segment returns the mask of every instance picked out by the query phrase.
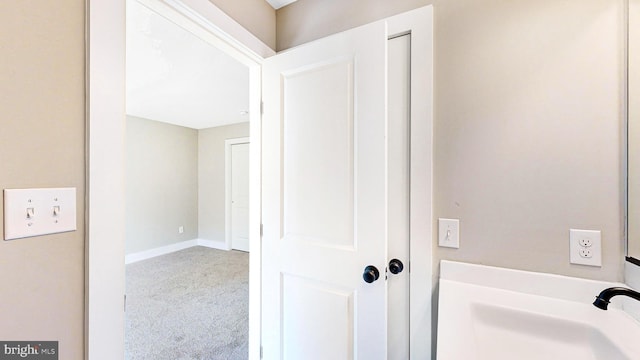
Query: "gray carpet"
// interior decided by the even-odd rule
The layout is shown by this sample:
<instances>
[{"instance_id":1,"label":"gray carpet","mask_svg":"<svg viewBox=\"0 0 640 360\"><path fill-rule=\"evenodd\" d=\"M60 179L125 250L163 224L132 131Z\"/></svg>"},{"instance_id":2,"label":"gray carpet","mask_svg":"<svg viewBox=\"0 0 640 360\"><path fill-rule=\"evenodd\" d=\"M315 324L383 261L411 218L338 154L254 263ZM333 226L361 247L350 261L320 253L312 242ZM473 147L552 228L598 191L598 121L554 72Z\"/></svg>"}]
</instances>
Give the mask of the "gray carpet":
<instances>
[{"instance_id":1,"label":"gray carpet","mask_svg":"<svg viewBox=\"0 0 640 360\"><path fill-rule=\"evenodd\" d=\"M223 251L198 246L132 264L126 265L126 279L127 301L125 328L125 360L151 359L156 360L199 359L232 360L248 358L248 284L249 254L237 251Z\"/></svg>"}]
</instances>

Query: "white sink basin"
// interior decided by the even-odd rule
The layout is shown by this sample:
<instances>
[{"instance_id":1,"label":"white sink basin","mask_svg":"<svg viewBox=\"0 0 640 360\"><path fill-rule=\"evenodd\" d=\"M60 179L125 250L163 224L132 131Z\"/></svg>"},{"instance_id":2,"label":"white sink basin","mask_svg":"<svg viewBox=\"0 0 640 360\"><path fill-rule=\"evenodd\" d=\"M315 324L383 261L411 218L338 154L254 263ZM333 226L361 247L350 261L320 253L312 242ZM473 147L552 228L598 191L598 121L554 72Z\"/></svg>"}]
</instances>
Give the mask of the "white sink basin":
<instances>
[{"instance_id":1,"label":"white sink basin","mask_svg":"<svg viewBox=\"0 0 640 360\"><path fill-rule=\"evenodd\" d=\"M611 360L624 359L632 360L640 359L640 324L620 309L620 304L613 302L607 311L600 310L591 304L596 295L604 288L621 285L567 277L451 262L442 262L439 301L437 360L497 360L578 359L582 360L601 359Z\"/></svg>"},{"instance_id":2,"label":"white sink basin","mask_svg":"<svg viewBox=\"0 0 640 360\"><path fill-rule=\"evenodd\" d=\"M553 359L558 357L587 360L596 359L632 359L631 354L625 354L618 346L602 332L590 324L542 314L478 303L473 303L472 308L472 318L478 349L479 359L503 359L512 358L511 354L517 354L517 359Z\"/></svg>"}]
</instances>

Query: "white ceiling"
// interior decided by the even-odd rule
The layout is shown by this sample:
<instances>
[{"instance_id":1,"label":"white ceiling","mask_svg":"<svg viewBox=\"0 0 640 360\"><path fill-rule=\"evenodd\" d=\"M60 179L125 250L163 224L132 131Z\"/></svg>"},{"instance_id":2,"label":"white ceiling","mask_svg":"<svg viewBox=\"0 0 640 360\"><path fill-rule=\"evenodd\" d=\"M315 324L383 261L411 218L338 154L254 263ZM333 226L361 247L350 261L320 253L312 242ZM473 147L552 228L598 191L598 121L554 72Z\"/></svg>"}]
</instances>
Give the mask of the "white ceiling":
<instances>
[{"instance_id":1,"label":"white ceiling","mask_svg":"<svg viewBox=\"0 0 640 360\"><path fill-rule=\"evenodd\" d=\"M199 129L249 121L248 114L241 114L249 108L249 72L248 68L206 42L135 1L127 1L127 18L126 111L128 115Z\"/></svg>"},{"instance_id":2,"label":"white ceiling","mask_svg":"<svg viewBox=\"0 0 640 360\"><path fill-rule=\"evenodd\" d=\"M278 9L296 1L298 0L266 0L273 8L277 10Z\"/></svg>"}]
</instances>

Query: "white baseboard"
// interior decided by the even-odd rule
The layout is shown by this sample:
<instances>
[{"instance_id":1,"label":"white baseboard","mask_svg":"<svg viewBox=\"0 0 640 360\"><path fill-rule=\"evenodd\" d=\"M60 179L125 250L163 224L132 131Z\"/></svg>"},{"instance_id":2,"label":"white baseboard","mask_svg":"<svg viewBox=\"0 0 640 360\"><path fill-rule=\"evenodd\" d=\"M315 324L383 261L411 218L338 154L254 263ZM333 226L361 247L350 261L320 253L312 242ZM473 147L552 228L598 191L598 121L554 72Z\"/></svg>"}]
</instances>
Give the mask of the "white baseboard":
<instances>
[{"instance_id":1,"label":"white baseboard","mask_svg":"<svg viewBox=\"0 0 640 360\"><path fill-rule=\"evenodd\" d=\"M133 253L125 256L125 264L129 264L159 256L182 250L188 248L195 246L198 246L199 239L190 240L168 245L144 251Z\"/></svg>"},{"instance_id":2,"label":"white baseboard","mask_svg":"<svg viewBox=\"0 0 640 360\"><path fill-rule=\"evenodd\" d=\"M227 245L225 241L198 239L194 239L151 249L134 253L125 256L125 264L133 263L144 260L178 251L195 246L201 246L215 249L228 251L231 250Z\"/></svg>"},{"instance_id":3,"label":"white baseboard","mask_svg":"<svg viewBox=\"0 0 640 360\"><path fill-rule=\"evenodd\" d=\"M197 245L216 249L228 251L232 249L227 245L225 241L213 240L197 239Z\"/></svg>"}]
</instances>

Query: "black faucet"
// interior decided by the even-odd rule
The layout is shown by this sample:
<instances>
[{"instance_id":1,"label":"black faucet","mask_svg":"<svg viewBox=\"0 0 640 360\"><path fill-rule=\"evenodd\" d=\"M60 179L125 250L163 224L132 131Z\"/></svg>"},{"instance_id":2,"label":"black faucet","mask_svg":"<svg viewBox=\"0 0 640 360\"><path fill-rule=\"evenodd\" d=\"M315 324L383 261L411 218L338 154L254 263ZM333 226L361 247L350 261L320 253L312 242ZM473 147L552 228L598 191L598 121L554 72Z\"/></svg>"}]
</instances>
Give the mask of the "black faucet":
<instances>
[{"instance_id":1,"label":"black faucet","mask_svg":"<svg viewBox=\"0 0 640 360\"><path fill-rule=\"evenodd\" d=\"M618 295L624 295L640 301L640 292L635 291L627 288L619 287L612 287L604 290L598 295L593 303L594 306L606 311L611 298Z\"/></svg>"}]
</instances>

